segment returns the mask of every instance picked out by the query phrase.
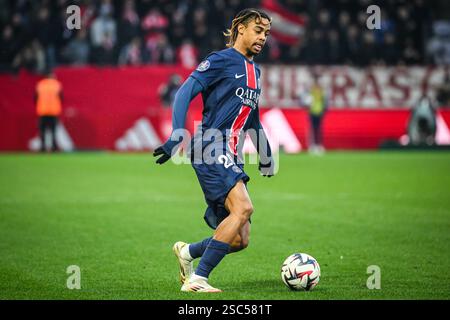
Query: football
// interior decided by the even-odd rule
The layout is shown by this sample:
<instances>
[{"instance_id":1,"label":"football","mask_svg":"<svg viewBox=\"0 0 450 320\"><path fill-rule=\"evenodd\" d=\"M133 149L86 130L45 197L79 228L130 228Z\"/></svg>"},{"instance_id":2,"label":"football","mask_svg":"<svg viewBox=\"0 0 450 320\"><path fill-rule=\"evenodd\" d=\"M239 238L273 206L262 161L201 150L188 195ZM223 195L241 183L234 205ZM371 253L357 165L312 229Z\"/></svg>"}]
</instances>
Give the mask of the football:
<instances>
[{"instance_id":1,"label":"football","mask_svg":"<svg viewBox=\"0 0 450 320\"><path fill-rule=\"evenodd\" d=\"M309 255L304 253L294 253L287 258L283 263L281 269L281 276L282 280L287 287L292 290L297 291L305 290L306 291L312 290L318 283L320 278L320 267L316 259Z\"/></svg>"}]
</instances>

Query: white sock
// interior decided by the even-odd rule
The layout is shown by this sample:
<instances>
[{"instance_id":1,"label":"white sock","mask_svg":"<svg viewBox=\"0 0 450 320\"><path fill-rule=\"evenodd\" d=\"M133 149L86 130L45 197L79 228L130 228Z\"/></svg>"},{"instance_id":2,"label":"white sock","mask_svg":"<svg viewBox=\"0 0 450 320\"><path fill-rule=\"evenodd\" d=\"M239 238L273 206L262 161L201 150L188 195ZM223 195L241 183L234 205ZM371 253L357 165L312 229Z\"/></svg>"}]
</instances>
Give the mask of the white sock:
<instances>
[{"instance_id":1,"label":"white sock","mask_svg":"<svg viewBox=\"0 0 450 320\"><path fill-rule=\"evenodd\" d=\"M191 256L189 250L189 244L185 246L180 250L180 254L183 259L190 261L194 260Z\"/></svg>"},{"instance_id":2,"label":"white sock","mask_svg":"<svg viewBox=\"0 0 450 320\"><path fill-rule=\"evenodd\" d=\"M189 281L191 282L195 282L193 281L199 280L208 281L208 278L203 277L198 275L194 273L193 273L190 278Z\"/></svg>"}]
</instances>

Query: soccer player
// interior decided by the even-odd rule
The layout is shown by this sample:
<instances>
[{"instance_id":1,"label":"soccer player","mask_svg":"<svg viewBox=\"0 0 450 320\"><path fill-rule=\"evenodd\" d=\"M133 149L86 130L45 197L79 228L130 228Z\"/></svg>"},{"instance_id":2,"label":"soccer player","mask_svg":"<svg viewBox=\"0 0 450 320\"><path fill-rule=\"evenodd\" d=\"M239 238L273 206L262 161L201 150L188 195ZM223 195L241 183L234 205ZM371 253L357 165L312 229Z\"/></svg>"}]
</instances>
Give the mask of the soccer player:
<instances>
[{"instance_id":1,"label":"soccer player","mask_svg":"<svg viewBox=\"0 0 450 320\"><path fill-rule=\"evenodd\" d=\"M271 20L267 14L257 9L245 9L236 15L230 28L225 35L229 37L228 48L208 55L205 59L183 84L177 92L173 107L173 133L165 144L155 150L153 155L159 157L156 162L162 164L169 160L181 143L177 130L184 129L187 110L190 102L197 94L202 93L204 106L202 122L190 146L190 158L208 205L204 218L207 224L215 230L213 237L189 244L180 241L174 244L173 249L180 265L181 291L198 292L222 292L208 283L208 278L211 272L228 253L240 251L249 245L250 217L253 212L253 206L247 190L247 183L250 179L243 170L243 163L241 155L244 135L251 128L257 133L250 135L259 155L259 169L262 175L269 177L274 174L274 163L268 141L259 119L258 99L261 91L260 82L260 69L252 60L263 49L270 31ZM197 258L201 258L194 273L193 260Z\"/></svg>"}]
</instances>

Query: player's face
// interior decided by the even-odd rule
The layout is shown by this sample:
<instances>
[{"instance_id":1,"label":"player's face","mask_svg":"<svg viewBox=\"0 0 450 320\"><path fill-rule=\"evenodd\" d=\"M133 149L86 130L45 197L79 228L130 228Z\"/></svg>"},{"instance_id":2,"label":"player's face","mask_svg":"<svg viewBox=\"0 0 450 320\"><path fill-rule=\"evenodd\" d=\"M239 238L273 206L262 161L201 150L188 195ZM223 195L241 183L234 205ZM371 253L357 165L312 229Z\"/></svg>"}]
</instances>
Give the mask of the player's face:
<instances>
[{"instance_id":1,"label":"player's face","mask_svg":"<svg viewBox=\"0 0 450 320\"><path fill-rule=\"evenodd\" d=\"M243 38L244 42L248 55L254 56L260 53L264 46L266 42L270 32L270 23L268 19L264 18L258 20L259 24L255 19L248 23L243 34Z\"/></svg>"}]
</instances>

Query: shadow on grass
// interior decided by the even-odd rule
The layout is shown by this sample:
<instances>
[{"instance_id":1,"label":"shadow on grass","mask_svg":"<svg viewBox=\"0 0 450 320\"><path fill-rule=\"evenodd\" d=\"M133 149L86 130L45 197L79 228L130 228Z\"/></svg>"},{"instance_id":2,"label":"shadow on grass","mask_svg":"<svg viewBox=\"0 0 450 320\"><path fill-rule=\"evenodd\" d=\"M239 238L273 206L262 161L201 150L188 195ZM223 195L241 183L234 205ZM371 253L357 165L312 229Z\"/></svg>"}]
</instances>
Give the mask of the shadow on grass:
<instances>
[{"instance_id":1,"label":"shadow on grass","mask_svg":"<svg viewBox=\"0 0 450 320\"><path fill-rule=\"evenodd\" d=\"M296 294L303 293L308 294L309 292L303 291L295 291L290 289L280 280L271 279L273 280L256 280L246 281L240 282L228 287L227 292L239 291L240 292L267 292L285 294ZM326 294L329 290L325 287L319 285L310 292L318 292L322 294Z\"/></svg>"}]
</instances>

